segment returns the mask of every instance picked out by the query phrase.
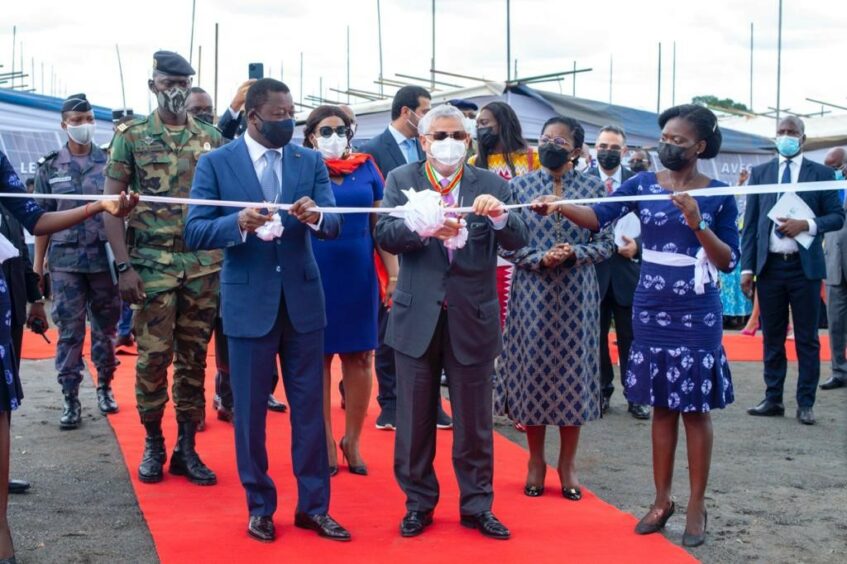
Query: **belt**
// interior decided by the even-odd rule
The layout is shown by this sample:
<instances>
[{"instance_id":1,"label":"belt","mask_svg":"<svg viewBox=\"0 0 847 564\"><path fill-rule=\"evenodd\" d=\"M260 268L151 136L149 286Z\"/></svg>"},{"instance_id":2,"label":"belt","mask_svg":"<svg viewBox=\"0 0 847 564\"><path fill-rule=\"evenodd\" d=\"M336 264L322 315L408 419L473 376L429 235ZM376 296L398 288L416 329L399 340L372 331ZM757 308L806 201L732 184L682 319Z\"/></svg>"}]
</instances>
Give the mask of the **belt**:
<instances>
[{"instance_id":1,"label":"belt","mask_svg":"<svg viewBox=\"0 0 847 564\"><path fill-rule=\"evenodd\" d=\"M778 259L788 262L789 261L794 261L799 259L799 252L786 253L782 253L768 252L769 256Z\"/></svg>"}]
</instances>

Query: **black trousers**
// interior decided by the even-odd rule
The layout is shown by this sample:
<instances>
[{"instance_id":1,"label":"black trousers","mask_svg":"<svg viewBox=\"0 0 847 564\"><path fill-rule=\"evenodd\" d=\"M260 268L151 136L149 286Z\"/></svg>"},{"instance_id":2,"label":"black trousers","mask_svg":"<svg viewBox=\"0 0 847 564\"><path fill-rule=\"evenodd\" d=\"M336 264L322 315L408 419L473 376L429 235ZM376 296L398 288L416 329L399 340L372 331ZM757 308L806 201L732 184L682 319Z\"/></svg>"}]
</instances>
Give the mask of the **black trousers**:
<instances>
[{"instance_id":1,"label":"black trousers","mask_svg":"<svg viewBox=\"0 0 847 564\"><path fill-rule=\"evenodd\" d=\"M624 383L629 353L633 339L632 318L632 307L619 304L610 288L602 300L600 308L600 376L602 393L606 398L611 397L614 391L614 370L609 351L609 335L612 319L614 319L616 331L616 336L620 361L620 378L622 390L625 390Z\"/></svg>"},{"instance_id":2,"label":"black trousers","mask_svg":"<svg viewBox=\"0 0 847 564\"><path fill-rule=\"evenodd\" d=\"M804 274L798 254L785 256L771 253L761 273L757 278L757 290L761 314L764 350L764 378L766 386L766 399L782 404L787 367L785 347L790 305L795 338L795 346L799 363L799 373L797 389L797 403L799 407L810 407L814 405L817 387L820 376L820 345L818 337L821 280L808 280Z\"/></svg>"},{"instance_id":3,"label":"black trousers","mask_svg":"<svg viewBox=\"0 0 847 564\"><path fill-rule=\"evenodd\" d=\"M375 369L378 385L378 393L377 400L382 411L392 412L396 411L396 371L394 350L384 343L385 333L390 311L380 302L378 313L378 347L375 353Z\"/></svg>"}]
</instances>

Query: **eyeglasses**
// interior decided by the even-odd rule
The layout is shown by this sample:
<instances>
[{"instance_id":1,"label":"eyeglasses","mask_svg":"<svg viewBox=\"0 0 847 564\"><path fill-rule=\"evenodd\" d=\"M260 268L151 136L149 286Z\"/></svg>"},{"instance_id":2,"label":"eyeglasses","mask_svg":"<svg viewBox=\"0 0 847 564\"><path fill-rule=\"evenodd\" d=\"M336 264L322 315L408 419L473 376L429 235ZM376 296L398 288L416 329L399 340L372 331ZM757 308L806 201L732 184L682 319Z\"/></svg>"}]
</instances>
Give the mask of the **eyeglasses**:
<instances>
[{"instance_id":1,"label":"eyeglasses","mask_svg":"<svg viewBox=\"0 0 847 564\"><path fill-rule=\"evenodd\" d=\"M426 137L430 137L436 141L441 141L447 139L448 137L459 141L462 141L468 138L468 133L465 131L456 131L452 132L438 131L425 134Z\"/></svg>"},{"instance_id":2,"label":"eyeglasses","mask_svg":"<svg viewBox=\"0 0 847 564\"><path fill-rule=\"evenodd\" d=\"M340 137L346 137L348 133L348 127L344 125L335 127L327 126L320 127L318 130L319 135L324 138L330 138L334 132L336 134Z\"/></svg>"},{"instance_id":3,"label":"eyeglasses","mask_svg":"<svg viewBox=\"0 0 847 564\"><path fill-rule=\"evenodd\" d=\"M569 141L561 137L557 137L553 138L545 136L541 136L539 139L539 144L541 145L549 143L552 143L558 146L563 147L568 147L571 145Z\"/></svg>"}]
</instances>

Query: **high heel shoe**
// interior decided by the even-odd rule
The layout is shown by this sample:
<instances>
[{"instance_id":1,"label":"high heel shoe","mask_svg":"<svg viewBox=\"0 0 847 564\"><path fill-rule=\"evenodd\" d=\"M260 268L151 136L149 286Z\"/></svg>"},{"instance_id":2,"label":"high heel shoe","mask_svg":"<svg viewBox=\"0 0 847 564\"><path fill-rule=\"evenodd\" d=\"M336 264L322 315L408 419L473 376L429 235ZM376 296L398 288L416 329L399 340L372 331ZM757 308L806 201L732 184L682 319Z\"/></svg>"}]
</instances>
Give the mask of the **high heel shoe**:
<instances>
[{"instance_id":1,"label":"high heel shoe","mask_svg":"<svg viewBox=\"0 0 847 564\"><path fill-rule=\"evenodd\" d=\"M338 467L337 465L335 466L329 466L329 476L332 477L336 476L338 473Z\"/></svg>"},{"instance_id":2,"label":"high heel shoe","mask_svg":"<svg viewBox=\"0 0 847 564\"><path fill-rule=\"evenodd\" d=\"M562 495L567 499L573 501L580 501L582 498L581 488L577 487L562 487Z\"/></svg>"},{"instance_id":3,"label":"high heel shoe","mask_svg":"<svg viewBox=\"0 0 847 564\"><path fill-rule=\"evenodd\" d=\"M525 485L524 494L529 497L538 497L542 496L545 490L544 486L537 486Z\"/></svg>"},{"instance_id":4,"label":"high heel shoe","mask_svg":"<svg viewBox=\"0 0 847 564\"><path fill-rule=\"evenodd\" d=\"M696 535L685 531L682 538L682 545L686 547L696 547L702 545L705 541L708 518L708 514L706 510L704 510L704 524L702 533Z\"/></svg>"},{"instance_id":5,"label":"high heel shoe","mask_svg":"<svg viewBox=\"0 0 847 564\"><path fill-rule=\"evenodd\" d=\"M751 329L745 328L740 331L740 334L746 336L755 337L756 334L760 328L760 323L757 323L757 325Z\"/></svg>"},{"instance_id":6,"label":"high heel shoe","mask_svg":"<svg viewBox=\"0 0 847 564\"><path fill-rule=\"evenodd\" d=\"M339 443L339 446L342 453L343 458L348 465L349 472L356 475L364 476L368 476L368 471L366 465L361 465L355 466L349 463L350 458L345 447L346 447L345 437L342 437Z\"/></svg>"},{"instance_id":7,"label":"high heel shoe","mask_svg":"<svg viewBox=\"0 0 847 564\"><path fill-rule=\"evenodd\" d=\"M667 509L662 512L660 512L658 518L652 522L647 519L660 510L655 506L651 506L650 510L639 522L634 529L637 534L643 535L655 533L664 528L668 520L675 513L675 502L672 501Z\"/></svg>"}]
</instances>

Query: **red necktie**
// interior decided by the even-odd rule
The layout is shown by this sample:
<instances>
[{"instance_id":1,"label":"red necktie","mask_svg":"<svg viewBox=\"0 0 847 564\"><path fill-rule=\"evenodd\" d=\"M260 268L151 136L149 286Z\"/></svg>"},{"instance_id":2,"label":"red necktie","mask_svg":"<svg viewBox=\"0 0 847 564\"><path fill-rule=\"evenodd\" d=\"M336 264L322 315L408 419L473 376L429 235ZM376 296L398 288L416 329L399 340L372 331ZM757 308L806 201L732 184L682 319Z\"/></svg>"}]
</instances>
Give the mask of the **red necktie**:
<instances>
[{"instance_id":1,"label":"red necktie","mask_svg":"<svg viewBox=\"0 0 847 564\"><path fill-rule=\"evenodd\" d=\"M605 185L607 193L607 194L611 194L614 190L614 184L613 179L610 177L606 179Z\"/></svg>"}]
</instances>

